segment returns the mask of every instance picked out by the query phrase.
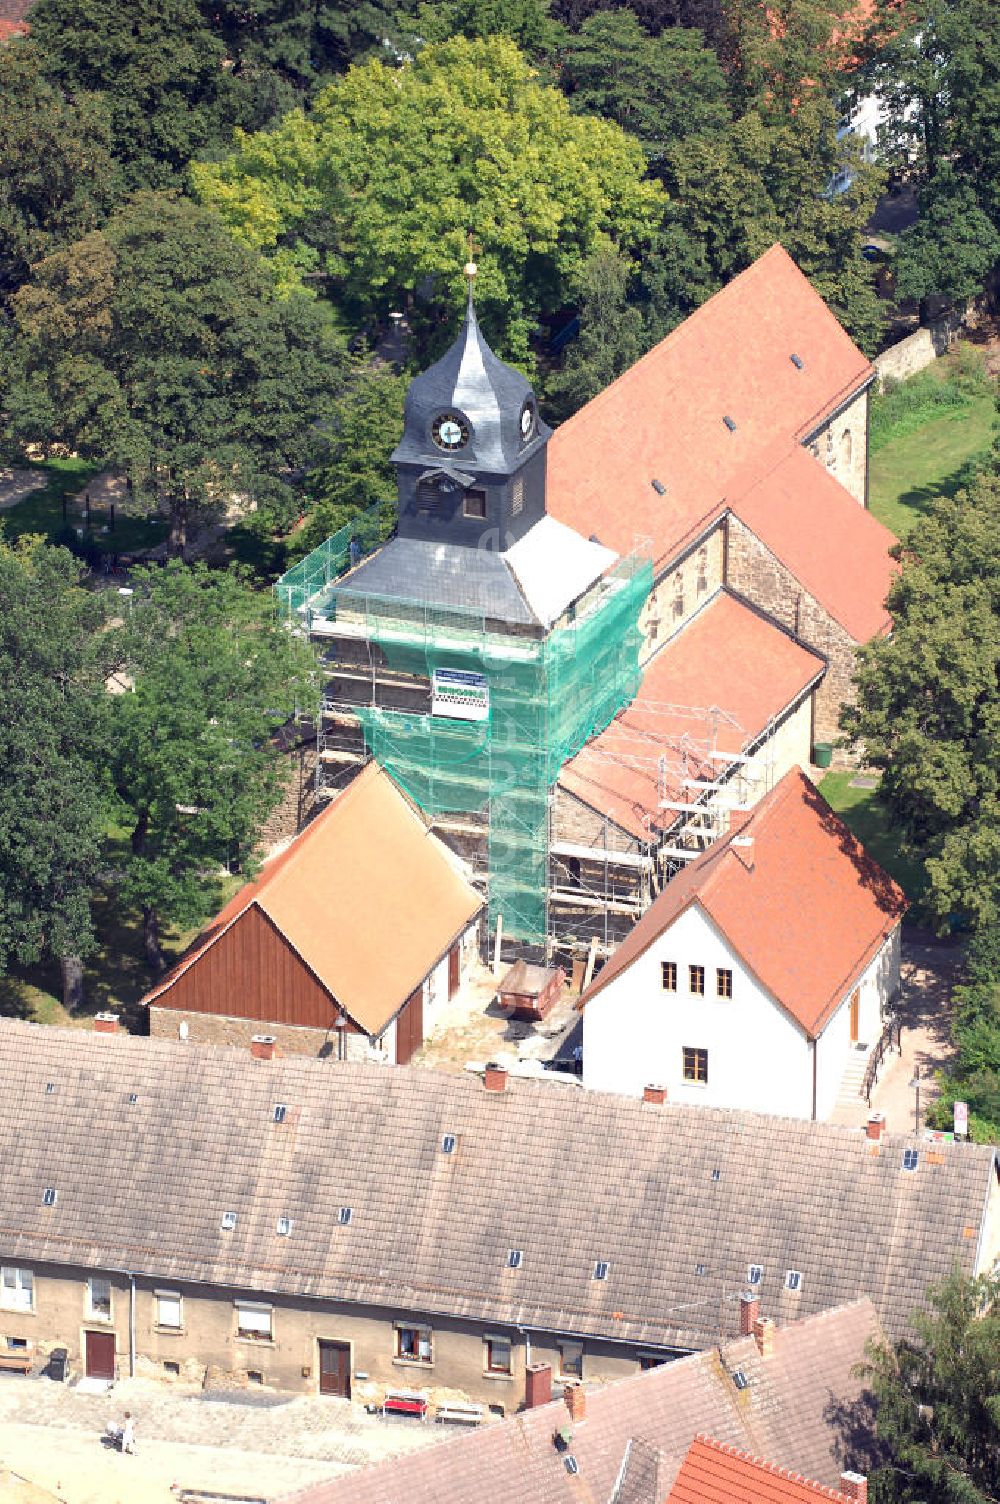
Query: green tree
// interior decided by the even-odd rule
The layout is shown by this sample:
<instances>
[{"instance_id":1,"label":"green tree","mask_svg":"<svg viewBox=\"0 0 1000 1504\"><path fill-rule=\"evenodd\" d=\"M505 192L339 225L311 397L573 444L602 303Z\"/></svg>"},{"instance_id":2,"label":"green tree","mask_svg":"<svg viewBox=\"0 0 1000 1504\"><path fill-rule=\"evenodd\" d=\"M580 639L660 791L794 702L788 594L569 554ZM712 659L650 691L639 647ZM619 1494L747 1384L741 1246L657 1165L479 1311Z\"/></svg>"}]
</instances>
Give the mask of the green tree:
<instances>
[{"instance_id":1,"label":"green tree","mask_svg":"<svg viewBox=\"0 0 1000 1504\"><path fill-rule=\"evenodd\" d=\"M929 1308L913 1317L914 1336L873 1346L864 1370L877 1400L878 1437L887 1445L891 1458L875 1475L876 1497L888 1504L994 1504L1000 1493L1000 1280L995 1276L968 1279L957 1272L929 1292Z\"/></svg>"},{"instance_id":2,"label":"green tree","mask_svg":"<svg viewBox=\"0 0 1000 1504\"><path fill-rule=\"evenodd\" d=\"M300 703L311 703L312 652L275 620L269 599L254 591L237 570L216 571L174 563L161 570L149 569L134 576L135 593L123 635L123 650L136 688L113 700L114 783L131 843L120 885L121 898L142 910L146 958L153 969L161 969L160 928L165 920L187 927L203 919L212 902L220 868L250 862L264 822L281 796L280 755L271 736Z\"/></svg>"},{"instance_id":3,"label":"green tree","mask_svg":"<svg viewBox=\"0 0 1000 1504\"><path fill-rule=\"evenodd\" d=\"M317 428L340 381L342 347L321 306L301 293L280 300L267 268L254 253L233 239L213 212L169 195L140 194L102 229L40 263L30 284L13 298L17 337L10 380L9 403L13 433L23 443L65 443L86 457L126 468L137 498L170 513L173 550L183 552L193 522L219 516L235 500L264 506L277 523L289 524L295 514L292 481L310 461L321 439Z\"/></svg>"},{"instance_id":4,"label":"green tree","mask_svg":"<svg viewBox=\"0 0 1000 1504\"><path fill-rule=\"evenodd\" d=\"M843 725L853 740L864 746L866 761L883 771L881 788L903 848L925 862L929 883L927 901L942 931L957 917L980 931L1000 924L1000 764L995 753L1000 740L1000 477L986 474L955 498L938 497L909 536L902 555L903 568L887 600L894 624L891 637L877 639L860 651L856 704L845 711Z\"/></svg>"},{"instance_id":5,"label":"green tree","mask_svg":"<svg viewBox=\"0 0 1000 1504\"><path fill-rule=\"evenodd\" d=\"M35 0L31 13L31 43L40 56L43 73L52 84L71 93L102 91L110 114L113 147L131 187L167 187L198 151L228 138L227 101L229 85L223 41L207 21L197 0L95 0Z\"/></svg>"},{"instance_id":6,"label":"green tree","mask_svg":"<svg viewBox=\"0 0 1000 1504\"><path fill-rule=\"evenodd\" d=\"M728 34L729 28L725 12L724 0L628 0L628 6L649 34L656 36L673 27L697 28L713 46ZM621 9L622 0L553 0L552 13L556 19L577 31L590 17L603 11Z\"/></svg>"},{"instance_id":7,"label":"green tree","mask_svg":"<svg viewBox=\"0 0 1000 1504\"><path fill-rule=\"evenodd\" d=\"M628 260L611 248L597 253L585 265L581 279L580 334L569 348L563 368L549 383L546 395L556 417L564 418L595 396L639 359L647 347L643 318L638 308L629 304L628 295L633 268Z\"/></svg>"},{"instance_id":8,"label":"green tree","mask_svg":"<svg viewBox=\"0 0 1000 1504\"><path fill-rule=\"evenodd\" d=\"M5 167L0 180L0 294L10 294L27 279L31 265L58 247L79 237L101 222L116 199L118 187L118 167L113 158L110 121L101 95L81 92L70 98L43 77L37 52L30 42L0 47L0 159Z\"/></svg>"},{"instance_id":9,"label":"green tree","mask_svg":"<svg viewBox=\"0 0 1000 1504\"><path fill-rule=\"evenodd\" d=\"M360 513L396 497L396 475L389 458L403 426L404 403L409 379L382 365L373 365L366 355L357 356L343 392L334 402L323 430L327 448L322 461L306 477L303 488L311 504L304 525L289 542L289 553L297 557L308 552Z\"/></svg>"},{"instance_id":10,"label":"green tree","mask_svg":"<svg viewBox=\"0 0 1000 1504\"><path fill-rule=\"evenodd\" d=\"M988 215L980 208L973 187L945 163L925 185L920 195L920 218L901 237L893 264L897 298L924 301L936 294L958 303L980 292L1000 255L1000 235Z\"/></svg>"},{"instance_id":11,"label":"green tree","mask_svg":"<svg viewBox=\"0 0 1000 1504\"><path fill-rule=\"evenodd\" d=\"M640 140L650 160L657 162L667 146L697 132L719 132L730 123L726 80L714 53L705 47L701 33L685 28L673 28L652 39L629 9L600 11L585 21L576 35L569 38L563 51L563 85L576 112L609 118Z\"/></svg>"},{"instance_id":12,"label":"green tree","mask_svg":"<svg viewBox=\"0 0 1000 1504\"><path fill-rule=\"evenodd\" d=\"M80 564L66 551L29 539L14 547L0 543L0 850L0 968L52 958L62 967L64 1005L71 1010L82 1002L83 959L94 947L90 896L99 875L106 821L112 802L107 767L105 676L111 663L111 644L105 631L105 598L80 588Z\"/></svg>"},{"instance_id":13,"label":"green tree","mask_svg":"<svg viewBox=\"0 0 1000 1504\"><path fill-rule=\"evenodd\" d=\"M510 38L529 56L535 59L545 59L551 56L564 39L564 29L551 19L548 0L425 0L418 5L414 30L423 43L441 43L456 35L479 38L501 35Z\"/></svg>"},{"instance_id":14,"label":"green tree","mask_svg":"<svg viewBox=\"0 0 1000 1504\"><path fill-rule=\"evenodd\" d=\"M240 139L238 152L221 164L196 164L192 171L199 191L249 244L269 253L283 250L307 266L321 256L337 302L359 321L372 321L420 295L413 316L445 333L458 317L468 232L473 230L481 246L477 295L482 321L508 357L525 360L531 335L543 310L559 307L574 294L585 261L608 237L627 251L644 242L662 215L663 195L657 184L645 181L642 149L611 122L574 116L560 91L540 85L519 49L507 38L459 39L422 50L412 63L395 70L377 62L359 66L318 96L310 118L293 111L274 132Z\"/></svg>"}]
</instances>

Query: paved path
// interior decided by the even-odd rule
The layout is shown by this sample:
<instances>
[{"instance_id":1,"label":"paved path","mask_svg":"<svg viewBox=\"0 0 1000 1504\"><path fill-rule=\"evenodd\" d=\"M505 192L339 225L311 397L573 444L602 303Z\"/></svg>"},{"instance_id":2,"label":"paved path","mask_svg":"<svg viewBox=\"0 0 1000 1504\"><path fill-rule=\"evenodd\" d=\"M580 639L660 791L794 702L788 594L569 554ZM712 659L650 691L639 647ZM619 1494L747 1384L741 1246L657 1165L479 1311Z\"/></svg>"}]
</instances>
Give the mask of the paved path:
<instances>
[{"instance_id":1,"label":"paved path","mask_svg":"<svg viewBox=\"0 0 1000 1504\"><path fill-rule=\"evenodd\" d=\"M927 1106L939 1093L932 1076L952 1059L955 1051L951 1041L951 991L961 971L962 947L952 941L938 941L922 932L904 932L901 973L903 994L900 1015L903 1023L901 1056L893 1051L884 1064L872 1096L870 1109L861 1096L851 1106L841 1105L831 1120L853 1126L865 1124L871 1110L883 1113L892 1132L910 1131L916 1126L915 1091L909 1086L918 1065L927 1085L921 1089L921 1127L925 1123Z\"/></svg>"},{"instance_id":2,"label":"paved path","mask_svg":"<svg viewBox=\"0 0 1000 1504\"><path fill-rule=\"evenodd\" d=\"M44 487L47 483L47 478L44 473L31 469L0 466L0 510L12 508L34 492Z\"/></svg>"},{"instance_id":3,"label":"paved path","mask_svg":"<svg viewBox=\"0 0 1000 1504\"><path fill-rule=\"evenodd\" d=\"M47 1380L0 1374L0 1465L71 1504L177 1504L172 1484L269 1499L305 1484L444 1439L450 1433L444 1428L382 1420L345 1401L319 1396L286 1396L267 1391L247 1396L206 1395L143 1379L120 1381L109 1394L91 1395ZM109 1421L118 1423L127 1408L136 1420L137 1455L125 1456L103 1445L101 1438Z\"/></svg>"}]
</instances>

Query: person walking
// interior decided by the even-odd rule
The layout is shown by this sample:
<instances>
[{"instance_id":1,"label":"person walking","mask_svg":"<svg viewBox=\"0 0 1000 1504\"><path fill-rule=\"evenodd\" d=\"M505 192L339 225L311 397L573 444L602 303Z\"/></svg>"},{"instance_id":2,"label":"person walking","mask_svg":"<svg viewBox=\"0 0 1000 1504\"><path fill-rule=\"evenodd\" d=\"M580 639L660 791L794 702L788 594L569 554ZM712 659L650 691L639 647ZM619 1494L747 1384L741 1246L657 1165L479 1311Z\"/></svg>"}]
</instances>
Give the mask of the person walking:
<instances>
[{"instance_id":1,"label":"person walking","mask_svg":"<svg viewBox=\"0 0 1000 1504\"><path fill-rule=\"evenodd\" d=\"M121 1453L135 1454L135 1444L134 1423L130 1412L125 1412L124 1420L121 1433Z\"/></svg>"}]
</instances>

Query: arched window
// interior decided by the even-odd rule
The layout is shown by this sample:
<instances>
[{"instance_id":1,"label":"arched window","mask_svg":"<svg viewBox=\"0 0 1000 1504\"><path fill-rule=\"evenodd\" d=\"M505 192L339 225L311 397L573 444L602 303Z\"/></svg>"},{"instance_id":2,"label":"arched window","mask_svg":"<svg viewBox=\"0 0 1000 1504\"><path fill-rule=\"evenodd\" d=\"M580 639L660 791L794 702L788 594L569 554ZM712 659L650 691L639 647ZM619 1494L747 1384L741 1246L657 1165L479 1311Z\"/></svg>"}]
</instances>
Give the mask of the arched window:
<instances>
[{"instance_id":1,"label":"arched window","mask_svg":"<svg viewBox=\"0 0 1000 1504\"><path fill-rule=\"evenodd\" d=\"M845 468L851 467L853 456L853 437L849 428L845 428L842 433L840 443L840 457L841 465Z\"/></svg>"}]
</instances>

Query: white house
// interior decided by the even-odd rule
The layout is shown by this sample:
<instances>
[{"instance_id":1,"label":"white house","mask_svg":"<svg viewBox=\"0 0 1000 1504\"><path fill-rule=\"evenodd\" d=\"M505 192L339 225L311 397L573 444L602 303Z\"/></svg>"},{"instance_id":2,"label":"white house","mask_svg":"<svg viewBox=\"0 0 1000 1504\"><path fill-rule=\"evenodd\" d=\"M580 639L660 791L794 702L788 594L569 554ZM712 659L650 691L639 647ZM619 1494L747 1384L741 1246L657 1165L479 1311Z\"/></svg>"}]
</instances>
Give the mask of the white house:
<instances>
[{"instance_id":1,"label":"white house","mask_svg":"<svg viewBox=\"0 0 1000 1504\"><path fill-rule=\"evenodd\" d=\"M731 831L671 881L583 995L583 1085L638 1096L648 1084L664 1087L670 1101L822 1119L831 1114L849 1057L876 1044L885 1010L898 991L900 922L907 903L900 889L866 853L803 773L793 768L750 813L735 817Z\"/></svg>"}]
</instances>

